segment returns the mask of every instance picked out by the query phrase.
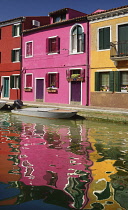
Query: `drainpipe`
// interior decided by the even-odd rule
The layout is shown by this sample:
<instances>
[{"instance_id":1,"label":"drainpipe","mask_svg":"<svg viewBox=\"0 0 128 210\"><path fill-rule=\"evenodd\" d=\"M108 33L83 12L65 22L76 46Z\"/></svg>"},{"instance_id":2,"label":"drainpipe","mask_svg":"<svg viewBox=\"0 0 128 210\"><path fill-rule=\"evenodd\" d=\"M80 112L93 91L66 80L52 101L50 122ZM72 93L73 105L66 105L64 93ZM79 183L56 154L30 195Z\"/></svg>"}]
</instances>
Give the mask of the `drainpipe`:
<instances>
[{"instance_id":1,"label":"drainpipe","mask_svg":"<svg viewBox=\"0 0 128 210\"><path fill-rule=\"evenodd\" d=\"M86 77L86 106L89 106L90 102L90 79L89 64L89 57L90 53L89 48L90 44L89 43L90 39L89 38L89 20L87 23L87 35L86 44L87 48L86 46L87 51L85 52L87 52L86 55L86 66L87 70Z\"/></svg>"},{"instance_id":2,"label":"drainpipe","mask_svg":"<svg viewBox=\"0 0 128 210\"><path fill-rule=\"evenodd\" d=\"M22 67L23 61L22 63L23 58L22 53L22 43L23 35L22 31L24 30L24 20L27 18L23 17L23 19L21 21L21 28L22 26L21 31L21 55L20 68L20 101L22 98L22 90L21 92L22 88Z\"/></svg>"}]
</instances>

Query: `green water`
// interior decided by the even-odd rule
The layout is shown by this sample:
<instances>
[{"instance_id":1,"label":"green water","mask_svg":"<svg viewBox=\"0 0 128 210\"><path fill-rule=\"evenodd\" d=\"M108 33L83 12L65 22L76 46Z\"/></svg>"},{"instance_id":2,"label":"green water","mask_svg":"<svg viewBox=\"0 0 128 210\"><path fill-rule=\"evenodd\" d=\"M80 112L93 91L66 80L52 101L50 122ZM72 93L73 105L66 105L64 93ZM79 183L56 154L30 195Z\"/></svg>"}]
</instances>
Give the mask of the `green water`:
<instances>
[{"instance_id":1,"label":"green water","mask_svg":"<svg viewBox=\"0 0 128 210\"><path fill-rule=\"evenodd\" d=\"M109 210L113 209L115 210L128 209L128 130L126 125L122 125L82 120L55 120L15 116L8 112L0 112L0 209L56 209L85 209L98 210L102 209Z\"/></svg>"}]
</instances>

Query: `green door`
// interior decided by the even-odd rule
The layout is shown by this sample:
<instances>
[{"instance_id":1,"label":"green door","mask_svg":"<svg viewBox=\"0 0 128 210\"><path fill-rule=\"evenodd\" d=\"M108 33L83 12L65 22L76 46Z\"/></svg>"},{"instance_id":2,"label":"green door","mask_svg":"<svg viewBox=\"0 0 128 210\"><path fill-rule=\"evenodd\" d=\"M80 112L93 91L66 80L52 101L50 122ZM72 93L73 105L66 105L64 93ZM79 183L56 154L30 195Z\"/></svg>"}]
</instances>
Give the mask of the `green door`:
<instances>
[{"instance_id":1,"label":"green door","mask_svg":"<svg viewBox=\"0 0 128 210\"><path fill-rule=\"evenodd\" d=\"M9 79L10 78L6 77L4 79L4 88L3 86L4 93L4 97L7 97L8 99L9 95Z\"/></svg>"},{"instance_id":2,"label":"green door","mask_svg":"<svg viewBox=\"0 0 128 210\"><path fill-rule=\"evenodd\" d=\"M118 39L119 43L118 50L119 56L127 56L128 54L128 24L124 24L126 25L120 25L118 28Z\"/></svg>"}]
</instances>

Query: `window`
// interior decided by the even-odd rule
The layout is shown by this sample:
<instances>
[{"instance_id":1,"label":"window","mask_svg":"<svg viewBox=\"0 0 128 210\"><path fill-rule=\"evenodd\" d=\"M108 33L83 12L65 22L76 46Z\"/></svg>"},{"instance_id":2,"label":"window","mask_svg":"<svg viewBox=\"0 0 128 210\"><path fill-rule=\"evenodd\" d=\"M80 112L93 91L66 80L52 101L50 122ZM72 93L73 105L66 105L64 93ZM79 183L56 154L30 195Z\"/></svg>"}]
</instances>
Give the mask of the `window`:
<instances>
[{"instance_id":1,"label":"window","mask_svg":"<svg viewBox=\"0 0 128 210\"><path fill-rule=\"evenodd\" d=\"M12 62L20 62L21 54L21 49L17 48L19 49L15 48L17 49L13 49L12 52Z\"/></svg>"},{"instance_id":2,"label":"window","mask_svg":"<svg viewBox=\"0 0 128 210\"><path fill-rule=\"evenodd\" d=\"M112 71L108 72L95 72L95 91L112 91L113 93L114 89L114 72Z\"/></svg>"},{"instance_id":3,"label":"window","mask_svg":"<svg viewBox=\"0 0 128 210\"><path fill-rule=\"evenodd\" d=\"M67 69L66 72L66 77L68 81L84 81L85 77L85 69Z\"/></svg>"},{"instance_id":4,"label":"window","mask_svg":"<svg viewBox=\"0 0 128 210\"><path fill-rule=\"evenodd\" d=\"M76 27L75 25L71 31L71 53L75 53L84 52L85 37L84 39L85 35L81 26L80 25L76 25Z\"/></svg>"},{"instance_id":5,"label":"window","mask_svg":"<svg viewBox=\"0 0 128 210\"><path fill-rule=\"evenodd\" d=\"M12 27L12 36L15 37L22 35L21 34L21 24L14 24Z\"/></svg>"},{"instance_id":6,"label":"window","mask_svg":"<svg viewBox=\"0 0 128 210\"><path fill-rule=\"evenodd\" d=\"M33 42L31 40L30 42L26 42L25 56L27 58L28 57L32 57L33 55Z\"/></svg>"},{"instance_id":7,"label":"window","mask_svg":"<svg viewBox=\"0 0 128 210\"><path fill-rule=\"evenodd\" d=\"M16 89L20 88L20 75L12 75L10 78L10 88L16 88Z\"/></svg>"},{"instance_id":8,"label":"window","mask_svg":"<svg viewBox=\"0 0 128 210\"><path fill-rule=\"evenodd\" d=\"M125 72L121 72L121 92L128 92L128 73L126 70Z\"/></svg>"},{"instance_id":9,"label":"window","mask_svg":"<svg viewBox=\"0 0 128 210\"><path fill-rule=\"evenodd\" d=\"M47 38L46 41L46 50L47 54L58 53L60 52L60 39L57 35L56 37Z\"/></svg>"},{"instance_id":10,"label":"window","mask_svg":"<svg viewBox=\"0 0 128 210\"><path fill-rule=\"evenodd\" d=\"M110 48L110 27L105 27L107 28L100 28L99 31L99 50L111 49Z\"/></svg>"},{"instance_id":11,"label":"window","mask_svg":"<svg viewBox=\"0 0 128 210\"><path fill-rule=\"evenodd\" d=\"M28 88L32 88L32 74L26 74L25 77L26 75L25 80L25 87Z\"/></svg>"},{"instance_id":12,"label":"window","mask_svg":"<svg viewBox=\"0 0 128 210\"><path fill-rule=\"evenodd\" d=\"M59 22L66 20L66 14L63 14L53 17L53 21L54 23Z\"/></svg>"},{"instance_id":13,"label":"window","mask_svg":"<svg viewBox=\"0 0 128 210\"><path fill-rule=\"evenodd\" d=\"M59 88L59 73L53 73L55 72L51 73L47 73L46 76L46 88L50 88L48 87L55 88Z\"/></svg>"}]
</instances>

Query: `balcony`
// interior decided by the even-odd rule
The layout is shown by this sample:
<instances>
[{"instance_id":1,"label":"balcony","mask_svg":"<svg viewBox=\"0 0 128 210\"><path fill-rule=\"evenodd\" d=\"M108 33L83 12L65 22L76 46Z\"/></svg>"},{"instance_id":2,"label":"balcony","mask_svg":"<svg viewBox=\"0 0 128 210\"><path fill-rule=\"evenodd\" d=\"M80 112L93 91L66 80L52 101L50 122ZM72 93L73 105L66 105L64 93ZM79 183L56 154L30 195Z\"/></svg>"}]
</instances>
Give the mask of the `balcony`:
<instances>
[{"instance_id":1,"label":"balcony","mask_svg":"<svg viewBox=\"0 0 128 210\"><path fill-rule=\"evenodd\" d=\"M115 41L116 42L110 42L110 56L111 60L116 61L128 60L128 41L119 42Z\"/></svg>"}]
</instances>

